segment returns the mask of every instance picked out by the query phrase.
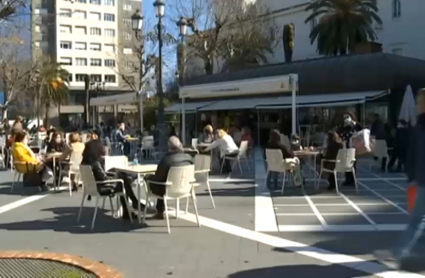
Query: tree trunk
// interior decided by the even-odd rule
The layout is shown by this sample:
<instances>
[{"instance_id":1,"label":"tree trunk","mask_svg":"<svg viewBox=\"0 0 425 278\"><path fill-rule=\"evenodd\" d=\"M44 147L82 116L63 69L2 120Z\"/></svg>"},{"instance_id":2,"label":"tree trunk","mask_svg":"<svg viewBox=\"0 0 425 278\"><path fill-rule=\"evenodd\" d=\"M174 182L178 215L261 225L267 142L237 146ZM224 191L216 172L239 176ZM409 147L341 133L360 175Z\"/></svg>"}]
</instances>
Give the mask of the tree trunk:
<instances>
[{"instance_id":1,"label":"tree trunk","mask_svg":"<svg viewBox=\"0 0 425 278\"><path fill-rule=\"evenodd\" d=\"M46 129L48 129L50 125L49 120L50 122L49 116L50 104L46 103L45 107L46 111L45 109L45 114L44 125Z\"/></svg>"},{"instance_id":2,"label":"tree trunk","mask_svg":"<svg viewBox=\"0 0 425 278\"><path fill-rule=\"evenodd\" d=\"M204 61L204 68L206 72L207 75L212 75L213 73L213 62L209 58Z\"/></svg>"}]
</instances>

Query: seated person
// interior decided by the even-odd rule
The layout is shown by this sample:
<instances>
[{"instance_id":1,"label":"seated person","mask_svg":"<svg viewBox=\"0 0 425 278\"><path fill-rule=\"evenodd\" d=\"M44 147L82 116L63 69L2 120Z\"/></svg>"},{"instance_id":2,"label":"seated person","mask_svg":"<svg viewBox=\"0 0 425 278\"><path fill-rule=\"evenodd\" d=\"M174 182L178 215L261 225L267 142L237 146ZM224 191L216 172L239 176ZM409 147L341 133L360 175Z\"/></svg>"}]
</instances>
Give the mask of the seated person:
<instances>
[{"instance_id":1,"label":"seated person","mask_svg":"<svg viewBox=\"0 0 425 278\"><path fill-rule=\"evenodd\" d=\"M248 148L251 149L253 147L254 143L254 141L251 135L251 129L250 131L249 127L243 127L241 131L241 142L244 141L248 141Z\"/></svg>"},{"instance_id":2,"label":"seated person","mask_svg":"<svg viewBox=\"0 0 425 278\"><path fill-rule=\"evenodd\" d=\"M213 149L215 148L219 148L220 150L220 158L223 159L225 155L229 157L237 157L239 153L239 149L235 142L234 142L233 138L222 129L218 129L217 132L217 140L213 142L210 146L206 148L204 152L208 152ZM231 173L232 167L229 160L225 159L225 169L227 173Z\"/></svg>"},{"instance_id":3,"label":"seated person","mask_svg":"<svg viewBox=\"0 0 425 278\"><path fill-rule=\"evenodd\" d=\"M62 154L59 158L59 161L67 161L73 152L74 153L78 153L82 154L84 150L85 146L85 144L81 143L79 134L77 133L71 133L69 136L69 145L67 144L66 143L65 148ZM71 176L72 185L72 189L73 191L77 191L78 187L74 180L75 179L75 175Z\"/></svg>"},{"instance_id":4,"label":"seated person","mask_svg":"<svg viewBox=\"0 0 425 278\"><path fill-rule=\"evenodd\" d=\"M51 140L47 146L47 153L62 152L65 150L65 146L66 144L62 137L62 134L59 132L54 132ZM45 162L48 167L54 170L55 176L57 177L59 176L60 168L60 163L53 163L54 158L50 158L45 160ZM56 165L55 166L55 167L52 166Z\"/></svg>"},{"instance_id":5,"label":"seated person","mask_svg":"<svg viewBox=\"0 0 425 278\"><path fill-rule=\"evenodd\" d=\"M167 181L168 173L171 167L176 166L185 166L193 164L193 160L191 156L183 152L183 147L180 141L176 136L173 136L168 139L168 146L169 150L167 154L163 157L159 163L156 171L154 175L147 175L145 178L146 182L151 181L164 183ZM158 199L156 207L157 211L154 217L156 219L164 219L164 215L165 208L163 199ZM153 184L149 184L150 189L154 194L162 196L166 193L166 189L164 185Z\"/></svg>"},{"instance_id":6,"label":"seated person","mask_svg":"<svg viewBox=\"0 0 425 278\"><path fill-rule=\"evenodd\" d=\"M277 149L281 150L283 158L289 167L298 165L298 169L300 164L298 158L296 158L291 150L281 143L281 140L279 131L275 129L276 130L271 130L270 134L270 138L266 146L266 149ZM267 178L267 186L270 190L271 188L271 182L273 179L274 183L274 188L275 190L278 186L278 173L276 172L270 172Z\"/></svg>"},{"instance_id":7,"label":"seated person","mask_svg":"<svg viewBox=\"0 0 425 278\"><path fill-rule=\"evenodd\" d=\"M199 136L198 141L201 143L212 143L214 140L213 127L210 125L206 125L204 129L202 134Z\"/></svg>"},{"instance_id":8,"label":"seated person","mask_svg":"<svg viewBox=\"0 0 425 278\"><path fill-rule=\"evenodd\" d=\"M91 167L96 181L105 181L114 178L109 176L104 169L104 164L105 148L99 139L100 132L96 130L92 132L91 140L85 144L83 154L82 165L90 165ZM121 172L118 176L119 179L123 179L127 197L129 197L132 202L133 208L137 209L138 200L133 191L131 185L134 180L132 176ZM98 186L98 189L101 194L111 195L115 192L122 192L122 188L120 188L120 185L111 184L107 184ZM121 204L123 208L123 219L129 219L129 213L127 210L123 197L120 197ZM144 204L140 207L144 208ZM89 200L91 199L89 195Z\"/></svg>"},{"instance_id":9,"label":"seated person","mask_svg":"<svg viewBox=\"0 0 425 278\"><path fill-rule=\"evenodd\" d=\"M335 160L337 156L339 150L343 148L343 143L341 139L336 132L330 130L327 134L327 148L325 154L319 158L319 163L321 163L320 160L324 159L327 160ZM334 190L336 186L335 182L335 178L333 173L329 173L328 179L329 185L328 190ZM322 166L327 169L331 170L335 168L335 162L329 162L325 161Z\"/></svg>"},{"instance_id":10,"label":"seated person","mask_svg":"<svg viewBox=\"0 0 425 278\"><path fill-rule=\"evenodd\" d=\"M31 149L28 145L29 138L25 131L18 131L15 135L15 141L12 147L12 155L15 163L15 167L17 171L24 174L31 172L37 172L41 177L43 181L42 185L44 189L48 189L45 185L46 180L51 177L51 173L44 164L42 160L38 159Z\"/></svg>"},{"instance_id":11,"label":"seated person","mask_svg":"<svg viewBox=\"0 0 425 278\"><path fill-rule=\"evenodd\" d=\"M118 123L117 129L115 133L115 142L117 142L122 145L124 155L129 156L131 147L129 142L127 141L128 135L125 134L125 125L124 123L120 123L119 125Z\"/></svg>"}]
</instances>

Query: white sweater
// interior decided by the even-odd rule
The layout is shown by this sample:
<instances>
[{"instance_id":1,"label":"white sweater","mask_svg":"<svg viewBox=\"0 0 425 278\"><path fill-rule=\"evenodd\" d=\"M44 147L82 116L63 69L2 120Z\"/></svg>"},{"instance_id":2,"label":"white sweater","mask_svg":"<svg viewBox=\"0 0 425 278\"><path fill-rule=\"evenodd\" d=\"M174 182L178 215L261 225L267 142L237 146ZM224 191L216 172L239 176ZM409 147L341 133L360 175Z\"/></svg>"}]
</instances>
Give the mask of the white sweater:
<instances>
[{"instance_id":1,"label":"white sweater","mask_svg":"<svg viewBox=\"0 0 425 278\"><path fill-rule=\"evenodd\" d=\"M222 156L225 154L232 153L238 151L239 149L235 143L233 139L230 135L226 135L222 138L220 138L215 141L206 149L207 151L213 149L217 147L219 147L220 151L220 156Z\"/></svg>"}]
</instances>

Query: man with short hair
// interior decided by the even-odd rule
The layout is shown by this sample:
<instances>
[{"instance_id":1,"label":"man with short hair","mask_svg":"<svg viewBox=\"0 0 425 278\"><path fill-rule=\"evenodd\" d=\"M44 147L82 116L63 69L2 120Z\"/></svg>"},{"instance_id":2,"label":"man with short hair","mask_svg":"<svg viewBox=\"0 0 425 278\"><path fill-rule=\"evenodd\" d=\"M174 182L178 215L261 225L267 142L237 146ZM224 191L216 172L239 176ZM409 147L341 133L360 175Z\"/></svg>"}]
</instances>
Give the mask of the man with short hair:
<instances>
[{"instance_id":1,"label":"man with short hair","mask_svg":"<svg viewBox=\"0 0 425 278\"><path fill-rule=\"evenodd\" d=\"M160 161L158 165L157 169L154 175L147 175L145 178L146 181L151 181L163 183L167 182L168 173L171 167L193 165L193 161L192 157L188 154L183 152L183 147L178 137L172 135L168 140L168 147L169 151ZM157 211L156 215L153 217L156 219L164 219L163 215L165 210L164 201L158 198L156 207ZM165 195L166 189L164 185L153 184L149 184L150 190L155 194L161 196Z\"/></svg>"},{"instance_id":2,"label":"man with short hair","mask_svg":"<svg viewBox=\"0 0 425 278\"><path fill-rule=\"evenodd\" d=\"M410 149L408 155L406 171L408 176L408 180L410 184L416 187L416 192L415 205L410 217L410 221L406 229L403 233L398 246L393 251L383 250L375 252L375 257L382 263L394 268L400 268L401 262L410 256L411 251L415 246L422 235L425 228L425 223L424 219L425 215L425 170L424 172L425 159L425 87L424 89L419 90L417 96L417 108L418 114L417 121L417 125L412 129L412 133L410 137Z\"/></svg>"}]
</instances>

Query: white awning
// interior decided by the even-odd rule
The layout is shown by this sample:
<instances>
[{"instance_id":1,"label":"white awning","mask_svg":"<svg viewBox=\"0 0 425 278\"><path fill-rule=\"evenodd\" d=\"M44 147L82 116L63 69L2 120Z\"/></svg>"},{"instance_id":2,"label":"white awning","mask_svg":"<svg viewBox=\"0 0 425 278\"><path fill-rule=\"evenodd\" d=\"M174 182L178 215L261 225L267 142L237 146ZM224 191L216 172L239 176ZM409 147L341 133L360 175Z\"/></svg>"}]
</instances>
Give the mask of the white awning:
<instances>
[{"instance_id":1,"label":"white awning","mask_svg":"<svg viewBox=\"0 0 425 278\"><path fill-rule=\"evenodd\" d=\"M198 111L204 111L225 110L248 109L254 109L258 105L267 105L275 103L276 97L271 97L273 98L244 98L225 100L218 101L210 105L198 109ZM288 98L291 99L290 95Z\"/></svg>"},{"instance_id":2,"label":"white awning","mask_svg":"<svg viewBox=\"0 0 425 278\"><path fill-rule=\"evenodd\" d=\"M194 113L199 109L201 108L215 103L217 101L210 101L208 102L195 102L185 103L184 105L186 114L187 113ZM182 109L182 103L177 103L173 105L164 109L165 113L180 113Z\"/></svg>"},{"instance_id":3,"label":"white awning","mask_svg":"<svg viewBox=\"0 0 425 278\"><path fill-rule=\"evenodd\" d=\"M122 104L131 104L138 103L139 101L139 95L135 92L131 92L133 93L125 93L108 96L93 98L90 99L90 106L106 106Z\"/></svg>"}]
</instances>

